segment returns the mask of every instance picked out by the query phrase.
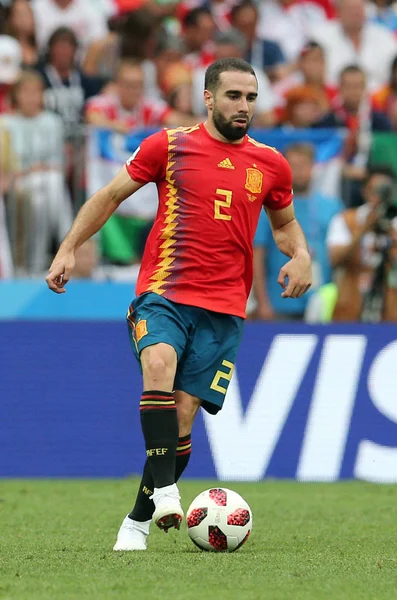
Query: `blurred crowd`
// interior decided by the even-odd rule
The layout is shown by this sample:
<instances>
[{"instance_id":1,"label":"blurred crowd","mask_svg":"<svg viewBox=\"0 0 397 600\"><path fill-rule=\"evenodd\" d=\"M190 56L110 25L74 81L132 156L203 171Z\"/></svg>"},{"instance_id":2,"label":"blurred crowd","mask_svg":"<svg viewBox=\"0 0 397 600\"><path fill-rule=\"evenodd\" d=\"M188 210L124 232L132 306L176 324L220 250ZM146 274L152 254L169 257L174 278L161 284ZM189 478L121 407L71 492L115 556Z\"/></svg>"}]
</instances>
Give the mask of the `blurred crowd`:
<instances>
[{"instance_id":1,"label":"blurred crowd","mask_svg":"<svg viewBox=\"0 0 397 600\"><path fill-rule=\"evenodd\" d=\"M355 320L397 320L397 218L394 212L396 164L370 164L373 133L397 131L397 3L385 0L107 0L0 0L0 278L43 276L58 245L87 196L87 131L93 127L109 130L123 136L145 128L192 125L205 118L203 87L205 68L218 57L243 57L257 69L259 95L253 127L285 130L344 129L345 135L338 189L331 197L314 185L315 149L303 140L290 145L285 152L292 168L296 214L307 236L313 258L314 280L312 293L297 301L282 301L276 279L285 258L276 250L265 214L258 225L254 254L255 280L248 306L249 317L258 319ZM156 211L155 199L144 215L134 212L134 203L115 213L98 237L87 242L78 252L75 278L128 280L136 275L146 238Z\"/></svg>"}]
</instances>

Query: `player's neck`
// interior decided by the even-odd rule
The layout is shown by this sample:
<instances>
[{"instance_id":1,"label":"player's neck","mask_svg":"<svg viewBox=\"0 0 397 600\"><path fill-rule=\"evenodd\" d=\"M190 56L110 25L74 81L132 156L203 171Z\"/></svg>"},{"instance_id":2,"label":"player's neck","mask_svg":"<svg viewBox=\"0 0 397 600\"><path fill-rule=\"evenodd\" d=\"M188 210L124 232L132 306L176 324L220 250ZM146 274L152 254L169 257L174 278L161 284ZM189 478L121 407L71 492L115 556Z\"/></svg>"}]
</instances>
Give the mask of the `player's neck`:
<instances>
[{"instance_id":1,"label":"player's neck","mask_svg":"<svg viewBox=\"0 0 397 600\"><path fill-rule=\"evenodd\" d=\"M242 138L238 140L232 141L228 139L221 135L214 125L210 120L206 120L203 124L204 127L210 136L215 139L224 143L232 144L236 144L237 145L243 143L245 136Z\"/></svg>"}]
</instances>

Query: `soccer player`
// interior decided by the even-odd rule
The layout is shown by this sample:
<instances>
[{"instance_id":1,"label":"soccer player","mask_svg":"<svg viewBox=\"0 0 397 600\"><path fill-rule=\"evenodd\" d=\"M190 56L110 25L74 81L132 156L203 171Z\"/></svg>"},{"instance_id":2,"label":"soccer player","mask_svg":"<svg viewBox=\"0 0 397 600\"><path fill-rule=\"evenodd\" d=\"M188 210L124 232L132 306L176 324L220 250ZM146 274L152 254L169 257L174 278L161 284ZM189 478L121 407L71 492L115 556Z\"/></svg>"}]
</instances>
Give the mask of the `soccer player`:
<instances>
[{"instance_id":1,"label":"soccer player","mask_svg":"<svg viewBox=\"0 0 397 600\"><path fill-rule=\"evenodd\" d=\"M189 128L165 129L147 138L110 183L92 196L81 209L54 259L46 279L49 288L57 293L64 293L75 263L75 250L101 228L122 201L149 182L156 182L159 194L158 213L147 242L136 287L136 297L132 302L127 317L133 350L140 363L143 376L143 391L140 403L140 415L147 457L134 508L121 524L114 550L145 550L151 521L165 531L173 527L178 529L184 516L176 483L186 467L190 458L192 425L199 407L214 415L221 409L232 374L243 327L246 303L252 284L253 260L253 239L262 206L266 210L278 248L291 259L282 268L278 279L284 298L300 297L311 286L311 261L304 235L294 216L290 168L283 156L273 148L257 142L247 135L254 112L257 95L257 81L253 68L242 59L228 58L213 62L206 71L204 96L208 114L206 122Z\"/></svg>"}]
</instances>

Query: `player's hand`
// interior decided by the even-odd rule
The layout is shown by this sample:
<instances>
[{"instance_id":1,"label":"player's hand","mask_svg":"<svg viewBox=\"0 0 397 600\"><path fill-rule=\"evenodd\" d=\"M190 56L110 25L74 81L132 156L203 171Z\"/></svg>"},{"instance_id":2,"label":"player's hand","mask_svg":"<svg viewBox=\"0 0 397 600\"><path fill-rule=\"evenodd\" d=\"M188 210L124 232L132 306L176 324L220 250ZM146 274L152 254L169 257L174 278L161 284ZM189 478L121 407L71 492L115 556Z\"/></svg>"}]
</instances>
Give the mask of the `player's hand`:
<instances>
[{"instance_id":1,"label":"player's hand","mask_svg":"<svg viewBox=\"0 0 397 600\"><path fill-rule=\"evenodd\" d=\"M309 289L312 284L311 259L310 255L306 250L302 250L281 268L277 282L281 285L284 290L281 295L284 298L299 298Z\"/></svg>"},{"instance_id":2,"label":"player's hand","mask_svg":"<svg viewBox=\"0 0 397 600\"><path fill-rule=\"evenodd\" d=\"M49 288L56 293L60 294L66 292L65 286L69 280L72 271L75 265L75 258L73 252L69 252L67 253L57 254L49 270L49 274L46 278L46 281Z\"/></svg>"}]
</instances>

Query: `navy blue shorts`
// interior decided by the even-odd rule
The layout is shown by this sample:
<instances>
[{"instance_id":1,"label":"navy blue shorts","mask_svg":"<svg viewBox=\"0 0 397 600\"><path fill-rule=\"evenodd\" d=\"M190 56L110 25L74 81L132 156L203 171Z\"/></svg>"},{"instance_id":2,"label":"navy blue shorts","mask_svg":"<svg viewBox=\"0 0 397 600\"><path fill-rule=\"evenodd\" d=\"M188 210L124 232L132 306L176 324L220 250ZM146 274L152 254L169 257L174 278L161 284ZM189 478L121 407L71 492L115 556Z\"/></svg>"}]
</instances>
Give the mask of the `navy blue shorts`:
<instances>
[{"instance_id":1,"label":"navy blue shorts","mask_svg":"<svg viewBox=\"0 0 397 600\"><path fill-rule=\"evenodd\" d=\"M183 391L201 399L203 408L212 414L217 413L222 407L227 389L232 376L237 352L241 339L244 320L240 317L218 313L201 308L172 302L155 293L150 292L135 298L131 304L127 317L132 348L138 360L141 352L145 347L159 343L169 344L175 349L178 361L174 389Z\"/></svg>"}]
</instances>

